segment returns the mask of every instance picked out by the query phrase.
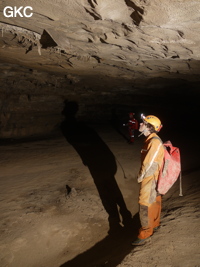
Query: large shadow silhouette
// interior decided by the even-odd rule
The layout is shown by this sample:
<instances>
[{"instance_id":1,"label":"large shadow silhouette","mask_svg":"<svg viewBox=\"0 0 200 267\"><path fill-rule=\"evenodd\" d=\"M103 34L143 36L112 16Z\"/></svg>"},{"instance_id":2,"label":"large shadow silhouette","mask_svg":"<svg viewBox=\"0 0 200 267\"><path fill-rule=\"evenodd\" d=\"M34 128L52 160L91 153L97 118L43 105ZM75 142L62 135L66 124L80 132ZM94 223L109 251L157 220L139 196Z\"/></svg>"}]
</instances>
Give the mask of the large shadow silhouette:
<instances>
[{"instance_id":1,"label":"large shadow silhouette","mask_svg":"<svg viewBox=\"0 0 200 267\"><path fill-rule=\"evenodd\" d=\"M118 115L117 114L116 109L112 109L111 114L111 118L110 123L114 130L119 134L128 142L129 142L128 130L126 129L127 130L127 134L124 133L124 129L123 129L124 127L122 126L123 124Z\"/></svg>"},{"instance_id":2,"label":"large shadow silhouette","mask_svg":"<svg viewBox=\"0 0 200 267\"><path fill-rule=\"evenodd\" d=\"M134 237L134 231L136 237L136 232L139 226L139 219L137 215L133 218L130 212L127 208L121 192L115 179L115 175L117 170L117 166L114 155L109 148L96 132L96 131L84 123L76 120L75 116L78 110L78 104L75 102L70 102L66 101L63 113L66 119L62 122L61 127L62 132L66 139L74 148L78 153L82 160L83 164L88 167L97 189L103 205L108 214L109 228L110 226L109 234L106 238L98 243L89 250L79 255L75 258L61 266L96 266L91 264L100 260L101 263L109 254L111 257L111 250L115 256L116 256L117 251L117 245L121 255L127 255L132 248L131 245L131 241ZM116 257L114 256L112 262L113 265L108 266L115 266ZM122 259L119 255L118 260L119 264Z\"/></svg>"},{"instance_id":3,"label":"large shadow silhouette","mask_svg":"<svg viewBox=\"0 0 200 267\"><path fill-rule=\"evenodd\" d=\"M65 102L65 107L63 113L65 115L65 119L61 125L62 132L67 140L75 149L78 153L81 158L84 165L88 167L95 184L104 207L107 212L109 216L109 220L111 231L114 227L119 226L120 220L119 212L122 218L122 224L125 225L130 222L131 218L131 213L127 210L126 205L121 192L119 188L115 179L115 174L117 170L117 166L114 155L109 148L100 137L95 130L88 126L84 123L76 120L75 115L78 111L78 107L77 103L73 102Z\"/></svg>"}]
</instances>

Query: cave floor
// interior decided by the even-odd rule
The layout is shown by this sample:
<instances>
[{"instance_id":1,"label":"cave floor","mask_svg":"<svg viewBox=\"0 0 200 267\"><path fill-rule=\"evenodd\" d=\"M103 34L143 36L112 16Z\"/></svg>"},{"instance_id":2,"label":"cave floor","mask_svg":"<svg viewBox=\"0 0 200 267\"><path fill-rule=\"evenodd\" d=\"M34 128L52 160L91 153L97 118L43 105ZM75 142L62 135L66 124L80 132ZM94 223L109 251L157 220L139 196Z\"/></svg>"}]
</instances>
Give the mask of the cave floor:
<instances>
[{"instance_id":1,"label":"cave floor","mask_svg":"<svg viewBox=\"0 0 200 267\"><path fill-rule=\"evenodd\" d=\"M66 140L61 134L51 139L1 144L0 170L0 184L1 188L0 201L0 230L1 234L0 245L0 266L5 267L52 267L63 266L98 267L102 266L111 267L117 266L124 267L160 266L169 267L195 267L200 266L199 261L200 234L199 225L200 212L199 207L199 167L198 156L193 153L192 146L196 141L191 139L189 146L182 136L183 153L187 151L187 155L183 155L183 197L179 197L179 186L177 182L163 198L162 227L149 240L144 246L133 248L130 242L136 237L139 225L138 214L138 197L139 187L136 181L136 177L140 164L140 151L143 141L143 137L137 138L134 145L127 144L125 128L120 132L107 125L94 125L90 138L85 141L82 139L70 144ZM95 143L88 140L97 140L98 135L99 146L95 147ZM95 134L95 139L91 136Z\"/></svg>"}]
</instances>

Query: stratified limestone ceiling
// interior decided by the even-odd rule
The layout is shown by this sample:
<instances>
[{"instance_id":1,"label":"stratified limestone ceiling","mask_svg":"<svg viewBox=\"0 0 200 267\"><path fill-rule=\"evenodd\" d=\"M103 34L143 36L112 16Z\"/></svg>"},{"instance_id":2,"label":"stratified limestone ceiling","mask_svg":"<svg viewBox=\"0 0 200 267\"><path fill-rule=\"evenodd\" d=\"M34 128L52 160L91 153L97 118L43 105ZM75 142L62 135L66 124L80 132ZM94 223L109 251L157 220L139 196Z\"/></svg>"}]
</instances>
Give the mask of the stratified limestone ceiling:
<instances>
[{"instance_id":1,"label":"stratified limestone ceiling","mask_svg":"<svg viewBox=\"0 0 200 267\"><path fill-rule=\"evenodd\" d=\"M144 105L166 106L167 110L174 105L176 109L189 103L193 109L194 100L198 100L200 76L200 1L185 0L27 0L0 0L0 25L1 29L0 40L0 138L20 138L35 135L47 135L59 127L62 116L63 105L65 100L74 101L79 105L79 118L91 121L104 121L110 119L112 107L120 108ZM31 17L5 17L3 12L6 6L17 8L31 6L33 14ZM177 98L173 101L169 97L170 92Z\"/></svg>"},{"instance_id":2,"label":"stratified limestone ceiling","mask_svg":"<svg viewBox=\"0 0 200 267\"><path fill-rule=\"evenodd\" d=\"M183 76L184 78L198 75L200 70L200 1L194 0L90 0L2 0L0 4L0 26L2 30L0 48L1 57L4 62L13 63L32 68L64 73L65 72L78 75L104 75L112 77L121 77L127 80L144 77L155 77L174 78ZM33 16L28 18L14 17L7 18L2 14L5 6L18 7L32 6L33 10Z\"/></svg>"}]
</instances>

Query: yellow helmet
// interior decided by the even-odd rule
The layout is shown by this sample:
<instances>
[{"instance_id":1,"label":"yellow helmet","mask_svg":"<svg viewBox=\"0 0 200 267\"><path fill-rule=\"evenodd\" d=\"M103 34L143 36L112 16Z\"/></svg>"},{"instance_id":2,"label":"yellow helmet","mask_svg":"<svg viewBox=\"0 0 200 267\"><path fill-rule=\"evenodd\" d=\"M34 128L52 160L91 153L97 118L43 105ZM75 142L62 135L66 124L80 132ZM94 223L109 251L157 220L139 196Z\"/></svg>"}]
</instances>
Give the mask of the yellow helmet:
<instances>
[{"instance_id":1,"label":"yellow helmet","mask_svg":"<svg viewBox=\"0 0 200 267\"><path fill-rule=\"evenodd\" d=\"M155 116L153 115L149 115L145 117L144 115L142 118L142 119L146 122L150 124L154 127L155 131L159 132L162 127L161 121Z\"/></svg>"}]
</instances>

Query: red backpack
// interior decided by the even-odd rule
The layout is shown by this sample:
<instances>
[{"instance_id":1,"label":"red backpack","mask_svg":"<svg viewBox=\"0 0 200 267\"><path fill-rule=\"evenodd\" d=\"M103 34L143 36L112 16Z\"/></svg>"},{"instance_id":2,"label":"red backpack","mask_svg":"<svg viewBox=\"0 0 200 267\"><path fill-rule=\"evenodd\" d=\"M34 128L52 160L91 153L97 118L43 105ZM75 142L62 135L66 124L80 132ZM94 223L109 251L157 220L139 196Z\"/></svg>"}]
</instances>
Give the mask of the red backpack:
<instances>
[{"instance_id":1,"label":"red backpack","mask_svg":"<svg viewBox=\"0 0 200 267\"><path fill-rule=\"evenodd\" d=\"M166 194L168 191L177 180L180 176L180 191L179 196L183 196L182 193L182 188L181 169L181 165L180 152L179 148L173 146L171 142L167 141L168 142L163 143L164 149L164 158L160 173L158 178L157 187L157 191L162 195ZM158 137L153 137L156 138Z\"/></svg>"}]
</instances>

